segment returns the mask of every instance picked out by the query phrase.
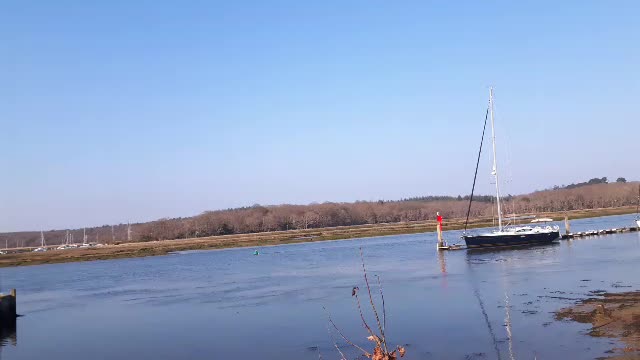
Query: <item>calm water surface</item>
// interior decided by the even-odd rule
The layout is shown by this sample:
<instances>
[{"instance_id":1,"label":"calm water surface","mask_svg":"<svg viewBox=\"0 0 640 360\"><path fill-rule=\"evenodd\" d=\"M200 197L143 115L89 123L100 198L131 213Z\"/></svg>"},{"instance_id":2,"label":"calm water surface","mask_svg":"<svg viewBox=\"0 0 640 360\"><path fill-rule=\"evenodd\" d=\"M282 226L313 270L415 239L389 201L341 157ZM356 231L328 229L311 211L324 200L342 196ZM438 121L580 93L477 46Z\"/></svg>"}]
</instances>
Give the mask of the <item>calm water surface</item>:
<instances>
[{"instance_id":1,"label":"calm water surface","mask_svg":"<svg viewBox=\"0 0 640 360\"><path fill-rule=\"evenodd\" d=\"M637 265L640 260L640 233L628 233L561 242L555 245L516 250L435 252L435 234L419 234L261 248L261 255L254 257L252 248L175 254L158 257L0 269L1 289L18 288L18 318L16 334L2 340L0 355L3 359L189 359L235 358L240 359L318 359L318 348L324 359L338 359L322 307L326 307L345 335L363 346L369 347L350 289L355 285L365 290L358 248L362 246L370 276L379 275L383 284L387 314L388 343L407 345L407 359L536 359L596 358L618 343L610 339L596 339L585 336L587 325L553 321L552 312L596 290L623 291L640 289ZM632 225L633 215L572 221L572 231L628 226ZM351 359L358 356L336 336L336 342ZM444 232L447 239L458 239L460 232Z\"/></svg>"}]
</instances>

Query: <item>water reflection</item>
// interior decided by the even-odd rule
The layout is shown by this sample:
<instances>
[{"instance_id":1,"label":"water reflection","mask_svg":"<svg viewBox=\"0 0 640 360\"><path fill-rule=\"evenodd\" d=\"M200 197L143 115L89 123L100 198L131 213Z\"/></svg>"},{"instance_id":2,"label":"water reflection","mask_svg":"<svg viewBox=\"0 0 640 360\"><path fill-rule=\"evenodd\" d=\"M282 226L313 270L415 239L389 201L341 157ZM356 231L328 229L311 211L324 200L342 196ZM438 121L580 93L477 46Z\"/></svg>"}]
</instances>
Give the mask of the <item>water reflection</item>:
<instances>
[{"instance_id":1,"label":"water reflection","mask_svg":"<svg viewBox=\"0 0 640 360\"><path fill-rule=\"evenodd\" d=\"M507 334L509 355L511 360L515 360L513 348L513 339L511 321L511 306L507 290L504 294L505 296L505 327Z\"/></svg>"},{"instance_id":2,"label":"water reflection","mask_svg":"<svg viewBox=\"0 0 640 360\"><path fill-rule=\"evenodd\" d=\"M512 316L511 312L513 308L512 300L510 295L512 290L510 284L512 266L510 263L521 254L520 249L526 249L542 254L549 250L554 251L554 244L540 246L518 247L510 247L486 249L478 249L468 250L466 254L466 263L472 290L481 312L487 332L490 337L495 357L497 359L502 359L505 352L508 359L512 360L516 358L514 347L514 338L512 326ZM501 281L501 289L481 284L487 281L482 270L477 266L491 263L498 264ZM492 300L497 302L497 309L504 308L504 316L502 326L498 326L492 322L490 315L492 311ZM505 297L496 296L495 292L502 292ZM483 295L481 291L494 290ZM499 329L504 328L504 333Z\"/></svg>"},{"instance_id":3,"label":"water reflection","mask_svg":"<svg viewBox=\"0 0 640 360\"><path fill-rule=\"evenodd\" d=\"M9 345L17 346L17 333L16 329L17 325L16 317L12 319L3 319L0 325L0 347L4 346Z\"/></svg>"},{"instance_id":4,"label":"water reflection","mask_svg":"<svg viewBox=\"0 0 640 360\"><path fill-rule=\"evenodd\" d=\"M440 272L442 276L441 285L443 289L448 287L447 272L446 255L446 251L437 251L437 257L440 269Z\"/></svg>"},{"instance_id":5,"label":"water reflection","mask_svg":"<svg viewBox=\"0 0 640 360\"><path fill-rule=\"evenodd\" d=\"M447 271L446 266L446 262L445 251L437 251L437 256L440 267L440 270L442 274L446 275Z\"/></svg>"},{"instance_id":6,"label":"water reflection","mask_svg":"<svg viewBox=\"0 0 640 360\"><path fill-rule=\"evenodd\" d=\"M474 289L474 294L477 300L479 305L488 331L490 335L492 340L493 348L495 351L497 360L501 360L501 354L498 345L498 341L495 333L490 321L486 310L485 305L480 295L479 291L476 286Z\"/></svg>"},{"instance_id":7,"label":"water reflection","mask_svg":"<svg viewBox=\"0 0 640 360\"><path fill-rule=\"evenodd\" d=\"M558 241L549 244L540 245L518 246L509 246L490 248L474 248L466 250L467 259L471 259L476 255L493 254L511 252L522 250L527 250L536 251L556 248L560 246L560 242Z\"/></svg>"}]
</instances>

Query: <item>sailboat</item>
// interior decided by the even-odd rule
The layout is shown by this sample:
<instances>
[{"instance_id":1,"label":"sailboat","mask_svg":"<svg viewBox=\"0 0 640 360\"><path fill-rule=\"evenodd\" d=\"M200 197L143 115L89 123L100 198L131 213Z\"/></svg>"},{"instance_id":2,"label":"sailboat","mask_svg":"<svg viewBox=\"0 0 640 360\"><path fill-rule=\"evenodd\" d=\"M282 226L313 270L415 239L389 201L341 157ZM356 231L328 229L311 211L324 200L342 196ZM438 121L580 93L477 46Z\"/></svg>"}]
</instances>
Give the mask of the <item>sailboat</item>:
<instances>
[{"instance_id":1,"label":"sailboat","mask_svg":"<svg viewBox=\"0 0 640 360\"><path fill-rule=\"evenodd\" d=\"M42 230L41 232L41 246L32 251L35 252L42 252L47 251L44 234Z\"/></svg>"},{"instance_id":2,"label":"sailboat","mask_svg":"<svg viewBox=\"0 0 640 360\"><path fill-rule=\"evenodd\" d=\"M498 217L498 227L496 230L475 235L467 235L465 225L465 231L462 236L468 248L479 248L505 246L513 246L528 245L547 244L559 239L560 235L558 226L547 226L543 227L539 226L503 226L503 216L501 206L500 189L497 162L494 111L493 88L490 88L489 101L489 107L485 116L485 123L483 131L483 138L486 127L487 119L486 115L490 115L492 136L493 156L492 176L494 177L496 189L496 202ZM478 156L478 162L476 168L467 216L467 224L468 222L476 179L483 139L482 139Z\"/></svg>"},{"instance_id":3,"label":"sailboat","mask_svg":"<svg viewBox=\"0 0 640 360\"><path fill-rule=\"evenodd\" d=\"M88 243L88 239L86 233L86 228L84 228L83 231L83 243L79 246L82 248L90 247L91 245L92 244Z\"/></svg>"}]
</instances>

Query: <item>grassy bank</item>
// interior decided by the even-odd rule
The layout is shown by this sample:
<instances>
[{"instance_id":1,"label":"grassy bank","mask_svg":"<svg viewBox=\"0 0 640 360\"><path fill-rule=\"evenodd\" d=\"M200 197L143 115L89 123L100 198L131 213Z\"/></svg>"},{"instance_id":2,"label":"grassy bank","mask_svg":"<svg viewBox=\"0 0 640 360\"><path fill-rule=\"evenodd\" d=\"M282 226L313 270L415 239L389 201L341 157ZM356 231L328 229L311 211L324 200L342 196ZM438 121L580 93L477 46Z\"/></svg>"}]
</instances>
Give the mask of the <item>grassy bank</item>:
<instances>
[{"instance_id":1,"label":"grassy bank","mask_svg":"<svg viewBox=\"0 0 640 360\"><path fill-rule=\"evenodd\" d=\"M12 253L0 256L0 267L4 267L98 260L165 255L174 251L202 250L245 247L253 247L332 240L431 232L435 231L436 225L435 221L388 223L301 230L217 236L204 238L182 239L110 245L99 247L65 250L56 250L34 253L25 248L23 252ZM575 219L604 216L627 214L635 212L635 207L616 208L572 211L567 213L570 219ZM493 218L477 218L470 220L469 228L476 228L493 226ZM444 230L456 230L464 228L464 219L445 220ZM540 217L548 217L558 220L564 219L565 213L546 213L536 214Z\"/></svg>"}]
</instances>

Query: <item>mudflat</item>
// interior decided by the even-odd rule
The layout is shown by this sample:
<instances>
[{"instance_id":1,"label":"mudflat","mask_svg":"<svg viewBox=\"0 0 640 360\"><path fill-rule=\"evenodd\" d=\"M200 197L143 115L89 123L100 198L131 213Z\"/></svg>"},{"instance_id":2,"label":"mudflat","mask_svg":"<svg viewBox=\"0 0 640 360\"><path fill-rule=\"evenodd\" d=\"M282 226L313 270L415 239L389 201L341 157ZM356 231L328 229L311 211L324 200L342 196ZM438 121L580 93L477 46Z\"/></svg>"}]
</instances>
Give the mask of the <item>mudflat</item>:
<instances>
[{"instance_id":1,"label":"mudflat","mask_svg":"<svg viewBox=\"0 0 640 360\"><path fill-rule=\"evenodd\" d=\"M611 359L640 359L640 291L632 291L634 292L613 293L595 292L596 297L580 301L574 306L560 310L555 314L556 320L569 320L592 325L588 336L615 338L621 340L624 346L610 349Z\"/></svg>"}]
</instances>

